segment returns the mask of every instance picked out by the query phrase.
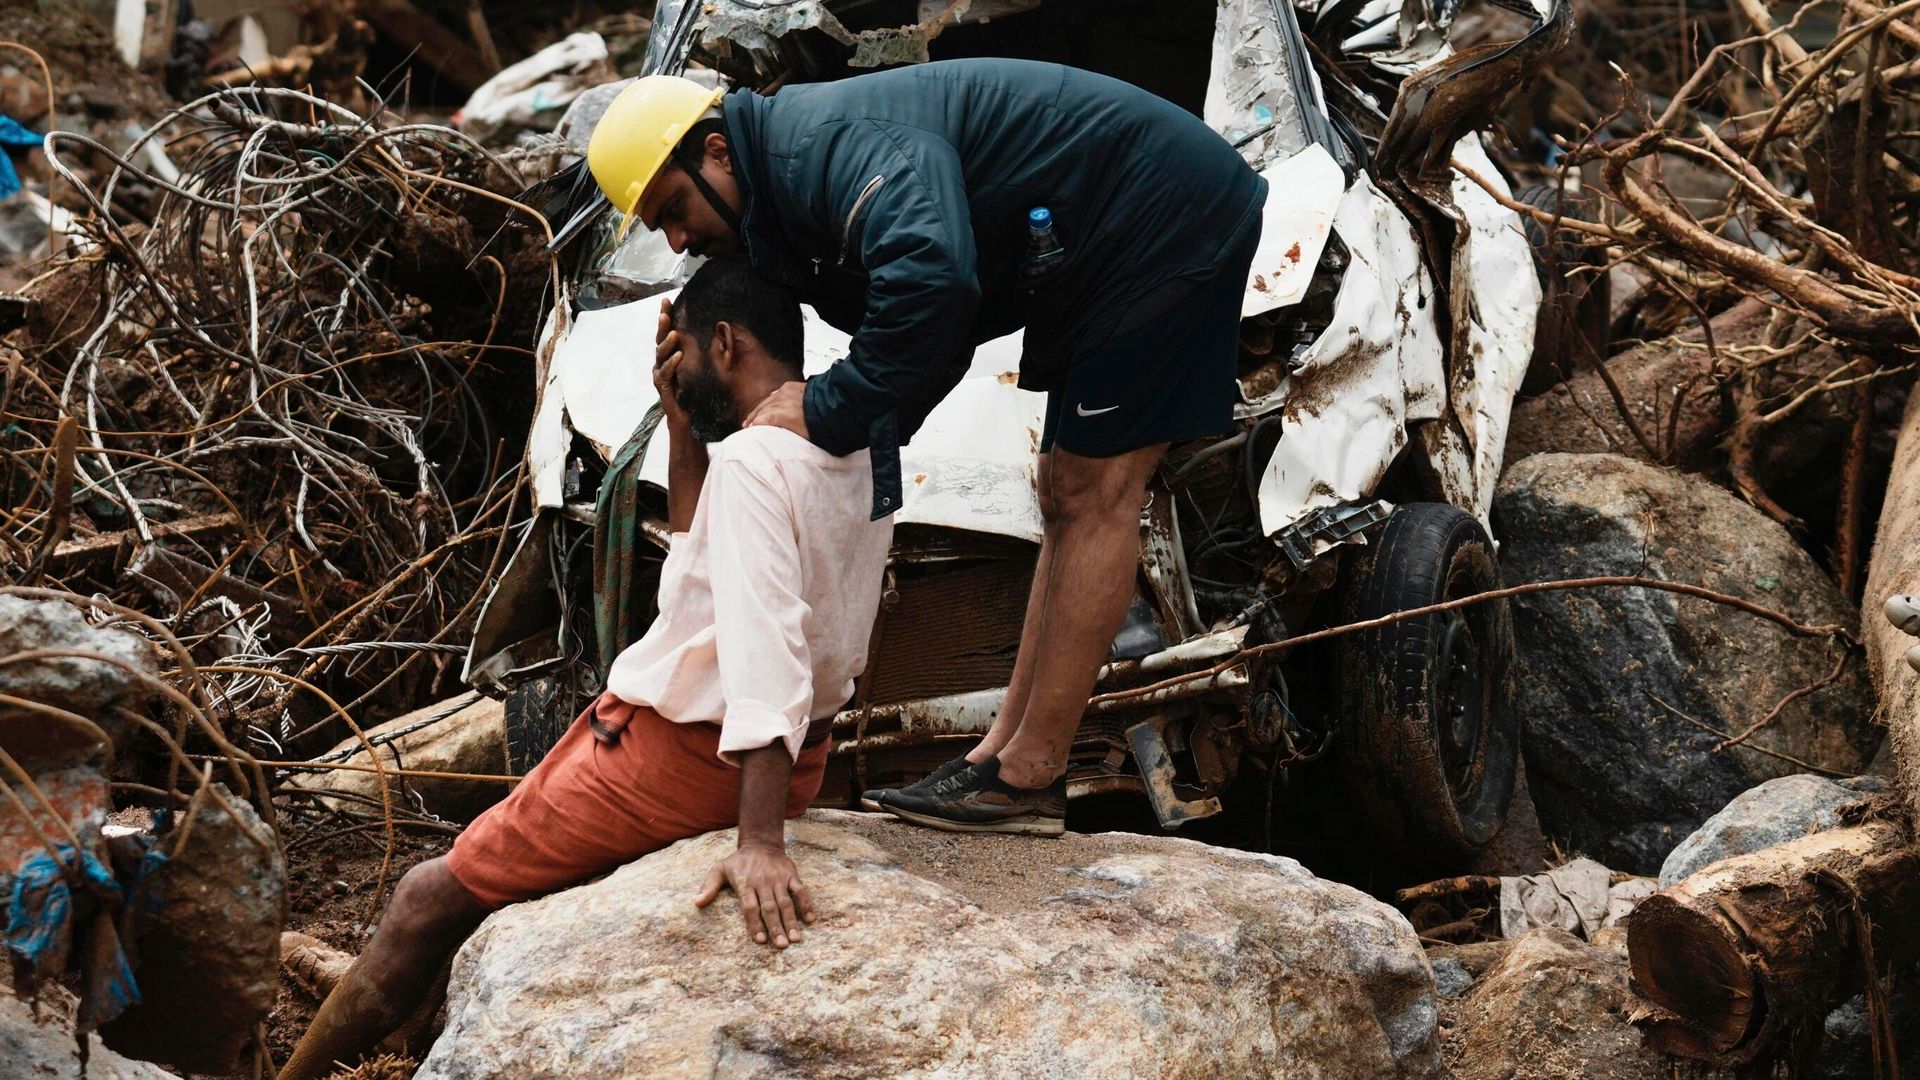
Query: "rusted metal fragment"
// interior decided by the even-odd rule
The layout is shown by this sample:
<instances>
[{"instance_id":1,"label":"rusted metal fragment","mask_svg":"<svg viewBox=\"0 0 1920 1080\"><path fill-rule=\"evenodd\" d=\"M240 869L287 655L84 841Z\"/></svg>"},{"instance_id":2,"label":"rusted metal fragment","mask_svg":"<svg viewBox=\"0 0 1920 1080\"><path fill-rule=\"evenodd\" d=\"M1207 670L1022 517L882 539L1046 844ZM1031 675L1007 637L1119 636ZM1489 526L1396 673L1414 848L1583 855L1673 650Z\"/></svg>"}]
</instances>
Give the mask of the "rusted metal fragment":
<instances>
[{"instance_id":1,"label":"rusted metal fragment","mask_svg":"<svg viewBox=\"0 0 1920 1080\"><path fill-rule=\"evenodd\" d=\"M1251 697L1251 679L1245 664L1240 664L1205 679L1198 679L1131 696L1096 702L1091 705L1086 714L1094 716L1158 707L1175 702L1202 698L1223 697L1236 701L1243 701Z\"/></svg>"},{"instance_id":2,"label":"rusted metal fragment","mask_svg":"<svg viewBox=\"0 0 1920 1080\"><path fill-rule=\"evenodd\" d=\"M1143 516L1141 568L1152 591L1155 611L1166 641L1182 641L1199 629L1201 624L1171 495L1164 489L1150 490L1148 503Z\"/></svg>"},{"instance_id":3,"label":"rusted metal fragment","mask_svg":"<svg viewBox=\"0 0 1920 1080\"><path fill-rule=\"evenodd\" d=\"M1126 730L1136 764L1145 783L1146 794L1162 827L1170 829L1220 813L1222 806L1219 799L1210 796L1195 800L1184 799L1176 789L1176 770L1165 738L1167 719L1164 714L1156 714Z\"/></svg>"},{"instance_id":4,"label":"rusted metal fragment","mask_svg":"<svg viewBox=\"0 0 1920 1080\"><path fill-rule=\"evenodd\" d=\"M896 568L898 598L882 611L865 683L856 699L880 705L939 697L1005 685L1011 678L1034 567L1031 558L984 560L968 563Z\"/></svg>"}]
</instances>

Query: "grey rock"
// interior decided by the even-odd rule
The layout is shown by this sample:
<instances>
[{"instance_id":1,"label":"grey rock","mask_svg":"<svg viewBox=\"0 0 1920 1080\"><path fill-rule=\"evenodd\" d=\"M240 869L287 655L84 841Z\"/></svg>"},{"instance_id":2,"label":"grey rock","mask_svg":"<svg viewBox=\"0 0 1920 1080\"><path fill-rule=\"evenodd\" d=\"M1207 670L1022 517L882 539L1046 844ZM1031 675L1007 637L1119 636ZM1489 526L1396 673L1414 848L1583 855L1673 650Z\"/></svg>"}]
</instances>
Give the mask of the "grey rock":
<instances>
[{"instance_id":1,"label":"grey rock","mask_svg":"<svg viewBox=\"0 0 1920 1080\"><path fill-rule=\"evenodd\" d=\"M1763 749L1844 774L1859 773L1878 745L1881 733L1871 722L1871 690L1860 664L1849 658L1832 684L1792 702L1743 744L1716 753L1723 734L1741 732L1794 690L1822 681L1837 662L1832 640L1794 636L1781 627L1725 605L1655 590L1612 588L1557 591L1515 597L1516 701L1524 725L1529 782L1543 825L1555 840L1620 870L1653 875L1673 847L1737 794L1768 779L1803 771ZM1503 478L1494 509L1503 576L1509 584L1602 575L1637 575L1700 585L1784 612L1803 623L1854 626L1859 616L1815 563L1780 526L1724 490L1700 478L1610 454L1539 454L1514 463Z\"/></svg>"},{"instance_id":2,"label":"grey rock","mask_svg":"<svg viewBox=\"0 0 1920 1080\"><path fill-rule=\"evenodd\" d=\"M563 139L574 152L584 155L592 132L615 98L634 80L622 79L592 87L582 92L571 102L554 129L554 133Z\"/></svg>"},{"instance_id":3,"label":"grey rock","mask_svg":"<svg viewBox=\"0 0 1920 1080\"><path fill-rule=\"evenodd\" d=\"M1782 843L1839 824L1839 810L1887 787L1882 778L1866 776L1837 781L1810 774L1798 774L1767 781L1739 795L1678 845L1665 859L1658 877L1662 889L1717 861Z\"/></svg>"},{"instance_id":4,"label":"grey rock","mask_svg":"<svg viewBox=\"0 0 1920 1080\"><path fill-rule=\"evenodd\" d=\"M1520 1076L1535 1080L1668 1080L1675 1060L1641 1047L1641 1037L1626 1018L1631 1005L1626 958L1617 952L1594 946L1558 929L1535 929L1513 940L1500 960L1449 1008L1451 1024L1445 1042L1446 1063L1456 1080L1504 1080Z\"/></svg>"},{"instance_id":5,"label":"grey rock","mask_svg":"<svg viewBox=\"0 0 1920 1080\"><path fill-rule=\"evenodd\" d=\"M116 1050L144 1059L164 1062L192 1072L225 1073L236 1070L240 1053L273 1006L278 986L279 939L286 913L286 861L271 830L244 801L216 784L224 800L206 799L197 813L184 850L169 860L156 879L153 891L160 904L156 915L136 933L137 979L143 1001L103 1028L101 1035ZM169 851L183 823L160 838Z\"/></svg>"},{"instance_id":6,"label":"grey rock","mask_svg":"<svg viewBox=\"0 0 1920 1080\"><path fill-rule=\"evenodd\" d=\"M1829 1014L1823 1025L1824 1039L1804 1070L1804 1075L1813 1080L1864 1080L1875 1076L1871 1038L1871 1020L1864 996L1856 996ZM1896 975L1893 990L1888 996L1888 1006L1900 1076L1920 1075L1920 966L1911 966Z\"/></svg>"},{"instance_id":7,"label":"grey rock","mask_svg":"<svg viewBox=\"0 0 1920 1080\"><path fill-rule=\"evenodd\" d=\"M1477 978L1459 958L1449 957L1432 958L1431 967L1434 975L1436 994L1443 999L1454 999L1466 994Z\"/></svg>"},{"instance_id":8,"label":"grey rock","mask_svg":"<svg viewBox=\"0 0 1920 1080\"><path fill-rule=\"evenodd\" d=\"M72 996L58 986L41 991L40 1000L31 1003L16 996L11 990L0 986L0 1072L12 1080L66 1080L84 1075L89 1080L175 1080L172 1074L148 1062L130 1060L105 1047L97 1036L88 1035L88 1054L83 1073L74 1028Z\"/></svg>"},{"instance_id":9,"label":"grey rock","mask_svg":"<svg viewBox=\"0 0 1920 1080\"><path fill-rule=\"evenodd\" d=\"M156 668L154 650L145 639L127 630L91 626L79 608L64 602L0 595L0 657L33 650L67 650L100 654L110 661L80 657L57 657L0 665L0 692L79 715L115 736L123 725L109 707L116 704L133 705L153 695L139 675L152 675ZM97 737L76 726L64 724L36 710L0 705L0 743L30 772L81 763L104 754Z\"/></svg>"},{"instance_id":10,"label":"grey rock","mask_svg":"<svg viewBox=\"0 0 1920 1080\"><path fill-rule=\"evenodd\" d=\"M1312 1077L1437 1076L1439 1064L1433 979L1410 924L1396 911L1349 887L1316 879L1293 860L1211 848L1191 841L1121 834L1069 835L1056 841L931 833L876 816L814 810L788 826L788 845L821 913L803 941L780 953L749 944L731 896L700 912L690 902L700 880L735 844L731 830L691 839L638 860L600 881L493 914L455 959L445 1028L417 1074L420 1080L558 1075L886 1076L915 1077L1214 1075Z\"/></svg>"}]
</instances>

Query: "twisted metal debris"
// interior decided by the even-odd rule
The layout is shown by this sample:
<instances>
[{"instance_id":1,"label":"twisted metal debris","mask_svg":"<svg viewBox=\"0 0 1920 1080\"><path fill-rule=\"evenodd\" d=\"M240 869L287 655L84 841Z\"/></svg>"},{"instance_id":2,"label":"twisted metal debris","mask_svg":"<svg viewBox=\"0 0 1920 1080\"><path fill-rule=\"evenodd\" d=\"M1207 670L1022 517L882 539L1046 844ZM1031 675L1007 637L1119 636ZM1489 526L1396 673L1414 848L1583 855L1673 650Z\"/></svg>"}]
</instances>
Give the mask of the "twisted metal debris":
<instances>
[{"instance_id":1,"label":"twisted metal debris","mask_svg":"<svg viewBox=\"0 0 1920 1080\"><path fill-rule=\"evenodd\" d=\"M338 722L372 704L411 702L446 680L518 509L521 444L534 401L529 346L541 299L556 272L539 241L544 224L504 196L522 183L509 164L449 128L357 115L316 97L288 90L250 89L215 92L168 114L122 156L77 133L53 132L45 143L51 166L92 205L61 260L27 288L35 306L0 383L0 481L10 509L0 516L0 584L57 584L155 615L201 663L209 706L227 731L273 757L340 737ZM131 221L120 197L131 186L159 192L148 222ZM73 163L83 153L114 166L98 192L79 183ZM179 170L160 168L148 146L164 146Z\"/></svg>"}]
</instances>

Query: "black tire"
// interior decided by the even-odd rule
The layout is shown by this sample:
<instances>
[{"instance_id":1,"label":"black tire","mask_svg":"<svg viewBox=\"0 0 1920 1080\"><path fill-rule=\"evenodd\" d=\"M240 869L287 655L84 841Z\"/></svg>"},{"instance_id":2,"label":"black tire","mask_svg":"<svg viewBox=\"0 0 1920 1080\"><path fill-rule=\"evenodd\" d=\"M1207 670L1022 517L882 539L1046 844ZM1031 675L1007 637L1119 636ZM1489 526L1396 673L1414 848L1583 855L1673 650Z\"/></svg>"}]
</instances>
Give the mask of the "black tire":
<instances>
[{"instance_id":1,"label":"black tire","mask_svg":"<svg viewBox=\"0 0 1920 1080\"><path fill-rule=\"evenodd\" d=\"M1338 652L1341 727L1334 744L1356 819L1365 826L1364 842L1379 856L1410 870L1459 864L1498 835L1514 789L1519 758L1517 720L1511 705L1512 632L1506 601L1495 601L1390 624L1344 637ZM1357 621L1485 592L1500 586L1491 541L1472 515L1444 503L1412 503L1393 511L1371 554L1351 567L1344 604L1347 619Z\"/></svg>"},{"instance_id":2,"label":"black tire","mask_svg":"<svg viewBox=\"0 0 1920 1080\"><path fill-rule=\"evenodd\" d=\"M1522 227L1531 249L1543 294L1531 361L1520 390L1524 395L1538 394L1561 382L1586 365L1605 359L1610 343L1610 279L1604 270L1568 274L1577 267L1604 267L1604 254L1584 241L1585 235L1569 228L1554 229L1531 215L1522 215ZM1530 185L1514 192L1515 201L1564 218L1589 219L1594 212L1593 199L1585 194L1565 192L1556 186Z\"/></svg>"},{"instance_id":3,"label":"black tire","mask_svg":"<svg viewBox=\"0 0 1920 1080\"><path fill-rule=\"evenodd\" d=\"M566 676L549 674L530 679L514 687L507 696L504 708L505 738L509 771L515 775L524 775L540 762L565 733L586 703Z\"/></svg>"}]
</instances>

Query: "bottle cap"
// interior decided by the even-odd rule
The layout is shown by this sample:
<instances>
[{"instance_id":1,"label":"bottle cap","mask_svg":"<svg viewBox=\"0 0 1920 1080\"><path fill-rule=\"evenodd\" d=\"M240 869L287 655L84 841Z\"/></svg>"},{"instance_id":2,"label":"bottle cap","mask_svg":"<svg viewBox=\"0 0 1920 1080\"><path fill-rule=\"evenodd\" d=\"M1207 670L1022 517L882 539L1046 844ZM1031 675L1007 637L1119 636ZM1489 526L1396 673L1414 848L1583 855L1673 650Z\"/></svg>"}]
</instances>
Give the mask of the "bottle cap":
<instances>
[{"instance_id":1,"label":"bottle cap","mask_svg":"<svg viewBox=\"0 0 1920 1080\"><path fill-rule=\"evenodd\" d=\"M1037 230L1051 229L1051 215L1049 209L1043 206L1031 209L1029 213L1029 220L1030 228Z\"/></svg>"}]
</instances>

